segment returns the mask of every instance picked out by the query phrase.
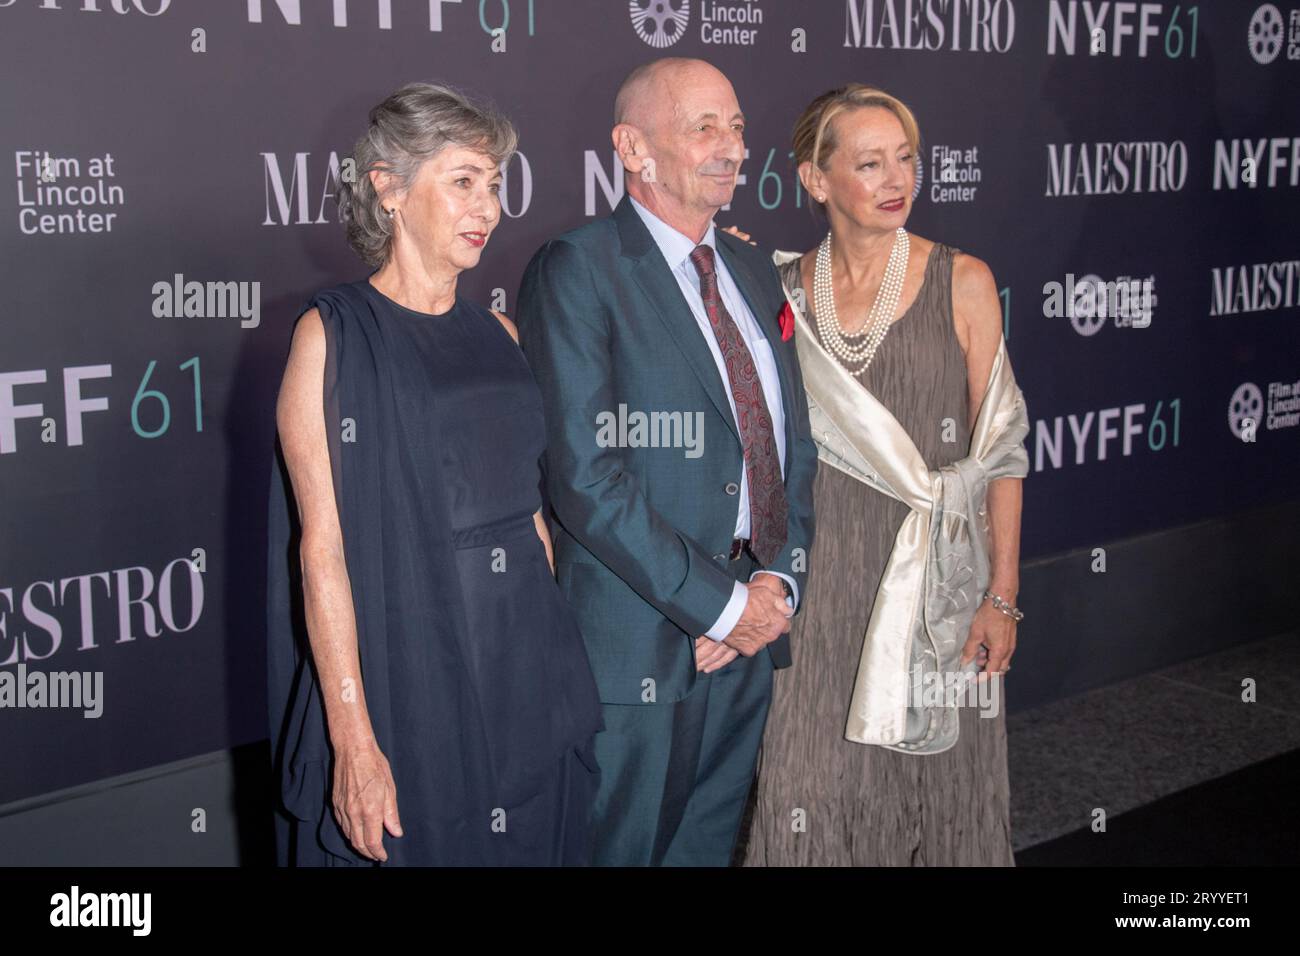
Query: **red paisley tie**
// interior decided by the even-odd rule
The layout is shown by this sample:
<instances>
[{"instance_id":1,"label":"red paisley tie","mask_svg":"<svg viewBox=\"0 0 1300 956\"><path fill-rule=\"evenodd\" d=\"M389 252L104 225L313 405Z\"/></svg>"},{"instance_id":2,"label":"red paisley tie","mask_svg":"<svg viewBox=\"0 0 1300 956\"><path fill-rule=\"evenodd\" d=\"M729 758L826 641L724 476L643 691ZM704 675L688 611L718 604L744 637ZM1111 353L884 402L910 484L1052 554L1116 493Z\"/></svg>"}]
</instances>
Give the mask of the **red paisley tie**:
<instances>
[{"instance_id":1,"label":"red paisley tie","mask_svg":"<svg viewBox=\"0 0 1300 956\"><path fill-rule=\"evenodd\" d=\"M716 273L713 247L701 244L692 251L689 258L699 274L703 304L724 359L737 414L747 476L751 523L750 549L760 564L766 566L776 559L786 542L788 509L772 422L755 364L738 327L722 301Z\"/></svg>"}]
</instances>

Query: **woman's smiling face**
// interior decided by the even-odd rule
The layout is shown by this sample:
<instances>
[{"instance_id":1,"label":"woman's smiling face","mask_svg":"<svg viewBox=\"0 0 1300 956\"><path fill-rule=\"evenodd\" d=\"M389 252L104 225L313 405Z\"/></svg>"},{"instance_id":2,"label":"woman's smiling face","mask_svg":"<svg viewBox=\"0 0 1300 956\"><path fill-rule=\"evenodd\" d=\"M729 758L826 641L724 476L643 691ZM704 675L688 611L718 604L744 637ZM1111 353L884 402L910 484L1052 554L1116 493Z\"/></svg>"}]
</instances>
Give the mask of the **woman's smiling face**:
<instances>
[{"instance_id":1,"label":"woman's smiling face","mask_svg":"<svg viewBox=\"0 0 1300 956\"><path fill-rule=\"evenodd\" d=\"M916 176L915 154L898 117L888 108L873 106L852 109L837 115L831 122L835 129L836 146L820 178L827 205L858 225L883 231L892 231L905 224L910 213Z\"/></svg>"}]
</instances>

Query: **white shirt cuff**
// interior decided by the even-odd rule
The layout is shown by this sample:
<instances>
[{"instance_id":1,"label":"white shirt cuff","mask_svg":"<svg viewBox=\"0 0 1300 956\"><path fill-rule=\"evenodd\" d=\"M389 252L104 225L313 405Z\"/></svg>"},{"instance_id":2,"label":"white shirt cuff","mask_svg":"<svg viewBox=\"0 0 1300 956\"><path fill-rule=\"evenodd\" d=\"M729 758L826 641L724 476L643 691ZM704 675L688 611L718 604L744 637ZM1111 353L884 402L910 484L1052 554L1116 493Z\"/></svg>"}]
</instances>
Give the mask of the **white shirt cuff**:
<instances>
[{"instance_id":1,"label":"white shirt cuff","mask_svg":"<svg viewBox=\"0 0 1300 956\"><path fill-rule=\"evenodd\" d=\"M716 641L723 641L731 632L742 615L748 599L748 589L739 582L734 582L733 594L714 625L706 632L706 636Z\"/></svg>"}]
</instances>

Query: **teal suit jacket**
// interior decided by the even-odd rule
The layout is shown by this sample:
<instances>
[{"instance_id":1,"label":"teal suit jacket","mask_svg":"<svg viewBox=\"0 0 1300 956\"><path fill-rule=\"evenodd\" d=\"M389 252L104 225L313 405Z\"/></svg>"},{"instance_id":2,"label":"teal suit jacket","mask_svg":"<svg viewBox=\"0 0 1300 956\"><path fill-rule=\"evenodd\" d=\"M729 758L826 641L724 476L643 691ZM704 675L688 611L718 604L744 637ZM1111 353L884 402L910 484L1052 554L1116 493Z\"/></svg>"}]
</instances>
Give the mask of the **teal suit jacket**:
<instances>
[{"instance_id":1,"label":"teal suit jacket","mask_svg":"<svg viewBox=\"0 0 1300 956\"><path fill-rule=\"evenodd\" d=\"M555 543L557 581L578 618L603 702L609 703L665 703L685 697L695 684L694 641L717 621L734 590L728 555L737 520L743 448L723 380L689 306L649 232L626 196L609 217L595 220L545 243L532 258L522 279L515 318L523 347L543 394L547 424L546 483L558 526ZM792 576L803 599L814 529L813 488L817 459L794 341L782 341L777 318L786 298L771 258L756 247L718 229L717 249L772 347L779 376L786 428L784 481L789 508L786 546L769 568ZM622 405L628 415L678 412L703 422L703 453L690 458L682 447L613 446L599 437L602 416L619 416ZM777 668L793 662L787 634L767 648Z\"/></svg>"}]
</instances>

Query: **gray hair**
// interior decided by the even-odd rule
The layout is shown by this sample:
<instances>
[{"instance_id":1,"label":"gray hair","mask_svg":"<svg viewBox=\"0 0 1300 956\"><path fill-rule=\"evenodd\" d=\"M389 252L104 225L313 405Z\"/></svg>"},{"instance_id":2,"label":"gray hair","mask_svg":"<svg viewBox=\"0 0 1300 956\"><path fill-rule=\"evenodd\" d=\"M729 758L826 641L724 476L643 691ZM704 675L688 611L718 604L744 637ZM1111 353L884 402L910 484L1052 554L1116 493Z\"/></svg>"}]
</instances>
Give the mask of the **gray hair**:
<instances>
[{"instance_id":1,"label":"gray hair","mask_svg":"<svg viewBox=\"0 0 1300 956\"><path fill-rule=\"evenodd\" d=\"M338 184L339 219L345 224L348 243L371 266L381 266L391 253L394 230L368 174L372 170L386 171L394 177L397 191L409 189L424 162L451 145L481 150L502 166L517 149L517 133L512 123L492 106L475 102L453 87L420 82L404 85L369 112L369 128L354 147L355 176Z\"/></svg>"}]
</instances>

